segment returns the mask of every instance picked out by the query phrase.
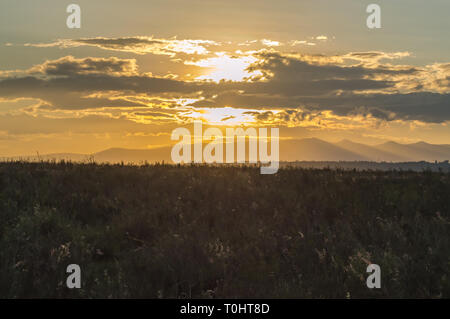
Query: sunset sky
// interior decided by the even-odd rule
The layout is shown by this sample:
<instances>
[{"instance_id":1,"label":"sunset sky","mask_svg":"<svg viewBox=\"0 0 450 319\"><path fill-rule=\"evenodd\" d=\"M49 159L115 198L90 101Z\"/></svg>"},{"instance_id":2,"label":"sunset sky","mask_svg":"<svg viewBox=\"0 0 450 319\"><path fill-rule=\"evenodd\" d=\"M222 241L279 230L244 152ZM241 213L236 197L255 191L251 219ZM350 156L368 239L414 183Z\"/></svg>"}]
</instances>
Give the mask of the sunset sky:
<instances>
[{"instance_id":1,"label":"sunset sky","mask_svg":"<svg viewBox=\"0 0 450 319\"><path fill-rule=\"evenodd\" d=\"M314 137L333 142L345 139L370 144L392 141L407 143L420 141L450 145L450 0L340 0L249 0L245 1L227 0L81 0L61 1L39 0L1 0L0 5L0 156L26 155L36 153L94 153L111 147L150 148L172 144L170 134L175 127L187 127L196 118L212 126L234 126L279 127L281 139ZM382 29L368 29L366 8L369 3L378 3L382 9ZM81 29L68 29L66 8L71 2L81 6Z\"/></svg>"}]
</instances>

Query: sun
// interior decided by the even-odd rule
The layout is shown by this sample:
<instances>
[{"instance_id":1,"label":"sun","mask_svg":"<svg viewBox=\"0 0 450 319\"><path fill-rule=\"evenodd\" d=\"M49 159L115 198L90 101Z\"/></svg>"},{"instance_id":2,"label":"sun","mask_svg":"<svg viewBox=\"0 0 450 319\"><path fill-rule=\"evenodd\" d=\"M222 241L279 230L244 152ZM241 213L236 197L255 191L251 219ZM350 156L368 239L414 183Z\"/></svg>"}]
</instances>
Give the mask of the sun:
<instances>
[{"instance_id":1,"label":"sun","mask_svg":"<svg viewBox=\"0 0 450 319\"><path fill-rule=\"evenodd\" d=\"M184 114L185 117L190 118L196 120L201 120L209 125L226 126L253 126L258 124L258 120L256 116L261 113L261 110L241 108L227 107L221 107L219 108L193 108ZM275 110L269 110L275 115L281 111L279 110Z\"/></svg>"},{"instance_id":2,"label":"sun","mask_svg":"<svg viewBox=\"0 0 450 319\"><path fill-rule=\"evenodd\" d=\"M250 55L242 55L232 56L224 52L217 52L215 57L208 58L193 62L189 62L189 64L211 69L210 73L197 77L196 80L210 80L216 82L223 80L234 81L244 81L252 77L261 75L261 71L248 71L248 67L258 60L255 57Z\"/></svg>"}]
</instances>

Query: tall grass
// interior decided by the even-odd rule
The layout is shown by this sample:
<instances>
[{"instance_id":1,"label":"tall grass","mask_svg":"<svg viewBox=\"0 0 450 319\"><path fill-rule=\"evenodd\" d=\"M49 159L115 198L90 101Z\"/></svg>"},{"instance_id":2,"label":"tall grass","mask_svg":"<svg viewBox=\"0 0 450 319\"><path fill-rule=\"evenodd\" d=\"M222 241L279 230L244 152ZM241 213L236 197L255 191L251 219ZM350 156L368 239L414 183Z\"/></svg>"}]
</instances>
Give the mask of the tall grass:
<instances>
[{"instance_id":1,"label":"tall grass","mask_svg":"<svg viewBox=\"0 0 450 319\"><path fill-rule=\"evenodd\" d=\"M450 298L449 262L450 242L449 220L450 208L450 174L434 173L321 170L284 168L274 175L261 175L257 167L224 167L147 165L139 166L60 163L35 163L13 162L0 164L0 298L60 297L95 298L350 298L374 297L409 298ZM366 285L366 266L371 263L381 265L383 288L370 290ZM66 266L73 263L80 264L82 273L82 288L70 290L66 286Z\"/></svg>"}]
</instances>

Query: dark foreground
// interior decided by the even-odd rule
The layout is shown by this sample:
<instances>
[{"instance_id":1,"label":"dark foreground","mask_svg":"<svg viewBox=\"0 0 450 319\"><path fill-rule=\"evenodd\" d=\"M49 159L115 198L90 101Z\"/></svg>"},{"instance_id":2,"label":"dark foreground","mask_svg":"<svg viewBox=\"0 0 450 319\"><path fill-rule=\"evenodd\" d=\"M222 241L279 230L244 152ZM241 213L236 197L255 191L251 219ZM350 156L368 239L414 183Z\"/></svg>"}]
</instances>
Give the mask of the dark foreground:
<instances>
[{"instance_id":1,"label":"dark foreground","mask_svg":"<svg viewBox=\"0 0 450 319\"><path fill-rule=\"evenodd\" d=\"M0 297L156 298L360 298L364 297L415 298L450 298L450 259L450 173L385 172L289 169L282 169L275 175L260 175L257 168L236 168L149 166L100 166L92 164L4 163L0 165ZM371 263L381 265L382 289L368 289L366 285L366 266ZM81 268L82 288L70 290L66 286L66 266L77 263Z\"/></svg>"}]
</instances>

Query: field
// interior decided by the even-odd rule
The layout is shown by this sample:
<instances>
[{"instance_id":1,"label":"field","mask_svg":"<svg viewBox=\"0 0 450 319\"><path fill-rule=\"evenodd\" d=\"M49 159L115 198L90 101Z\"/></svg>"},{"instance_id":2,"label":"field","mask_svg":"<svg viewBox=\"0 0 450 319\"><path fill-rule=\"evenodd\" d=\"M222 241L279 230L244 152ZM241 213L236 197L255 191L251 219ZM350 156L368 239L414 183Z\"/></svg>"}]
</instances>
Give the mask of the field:
<instances>
[{"instance_id":1,"label":"field","mask_svg":"<svg viewBox=\"0 0 450 319\"><path fill-rule=\"evenodd\" d=\"M450 298L450 292L450 174L439 172L390 172L319 169L284 168L274 175L260 175L257 167L226 167L147 165L139 166L60 163L34 163L13 162L0 164L0 297L7 298L211 298L407 298ZM366 285L366 266L372 262L381 266L382 289L368 289ZM82 289L67 289L66 284L66 266L73 263L81 266Z\"/></svg>"}]
</instances>

